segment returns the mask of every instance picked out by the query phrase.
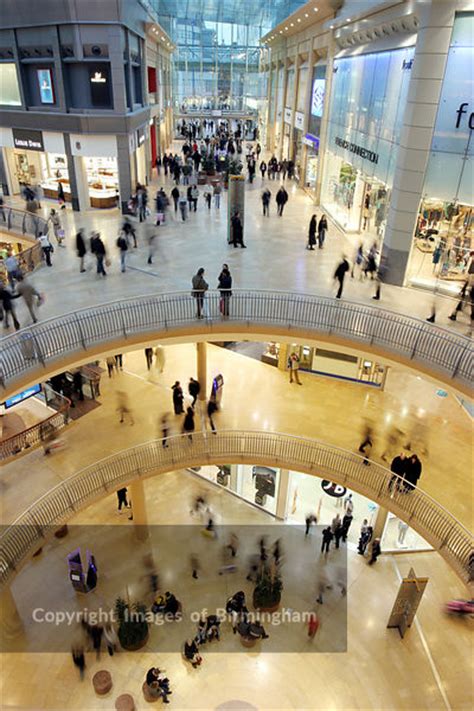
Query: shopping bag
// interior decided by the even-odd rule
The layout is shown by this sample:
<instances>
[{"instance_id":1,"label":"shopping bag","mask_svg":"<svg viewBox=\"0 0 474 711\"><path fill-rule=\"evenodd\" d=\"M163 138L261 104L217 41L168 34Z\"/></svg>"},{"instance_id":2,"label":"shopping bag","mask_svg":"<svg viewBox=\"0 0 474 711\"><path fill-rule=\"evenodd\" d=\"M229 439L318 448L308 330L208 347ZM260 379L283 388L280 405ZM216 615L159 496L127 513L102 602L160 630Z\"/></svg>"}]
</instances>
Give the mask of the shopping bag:
<instances>
[{"instance_id":1,"label":"shopping bag","mask_svg":"<svg viewBox=\"0 0 474 711\"><path fill-rule=\"evenodd\" d=\"M165 214L162 212L158 212L156 218L156 224L163 224L165 221Z\"/></svg>"}]
</instances>

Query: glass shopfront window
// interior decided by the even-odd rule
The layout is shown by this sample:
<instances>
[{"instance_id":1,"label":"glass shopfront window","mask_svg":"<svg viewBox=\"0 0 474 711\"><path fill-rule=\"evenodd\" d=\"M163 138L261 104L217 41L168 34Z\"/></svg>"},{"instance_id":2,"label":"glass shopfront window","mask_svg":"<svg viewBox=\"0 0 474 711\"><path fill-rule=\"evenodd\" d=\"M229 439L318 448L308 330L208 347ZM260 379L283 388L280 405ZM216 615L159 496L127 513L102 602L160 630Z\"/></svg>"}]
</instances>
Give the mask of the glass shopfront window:
<instances>
[{"instance_id":1,"label":"glass shopfront window","mask_svg":"<svg viewBox=\"0 0 474 711\"><path fill-rule=\"evenodd\" d=\"M0 63L0 105L9 106L21 106L21 101L17 71L14 63Z\"/></svg>"},{"instance_id":2,"label":"glass shopfront window","mask_svg":"<svg viewBox=\"0 0 474 711\"><path fill-rule=\"evenodd\" d=\"M279 468L245 465L225 465L217 466L213 465L195 468L191 470L200 476L233 492L240 497L274 516L276 512L280 472Z\"/></svg>"},{"instance_id":3,"label":"glass shopfront window","mask_svg":"<svg viewBox=\"0 0 474 711\"><path fill-rule=\"evenodd\" d=\"M420 208L408 272L408 283L417 286L428 286L454 292L459 291L459 282L464 281L469 274L474 273L473 202L474 174L473 170L474 152L474 141L472 136L474 125L474 82L472 70L472 62L474 39L474 13L459 15L455 21L435 126L430 155L425 176L424 193Z\"/></svg>"},{"instance_id":4,"label":"glass shopfront window","mask_svg":"<svg viewBox=\"0 0 474 711\"><path fill-rule=\"evenodd\" d=\"M414 48L406 48L386 52L335 59L328 127L328 153L322 191L322 202L325 208L347 231L360 233L364 232L374 239L382 239L384 233L404 110L406 102Z\"/></svg>"}]
</instances>

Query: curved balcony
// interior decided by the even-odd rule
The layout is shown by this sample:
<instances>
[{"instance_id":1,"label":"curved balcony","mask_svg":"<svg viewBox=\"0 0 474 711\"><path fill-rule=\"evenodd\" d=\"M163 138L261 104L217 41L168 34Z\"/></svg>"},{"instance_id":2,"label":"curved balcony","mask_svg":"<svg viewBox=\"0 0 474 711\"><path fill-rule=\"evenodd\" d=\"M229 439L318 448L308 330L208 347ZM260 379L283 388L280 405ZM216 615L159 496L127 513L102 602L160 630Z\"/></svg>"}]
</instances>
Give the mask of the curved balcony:
<instances>
[{"instance_id":1,"label":"curved balcony","mask_svg":"<svg viewBox=\"0 0 474 711\"><path fill-rule=\"evenodd\" d=\"M8 394L45 379L46 375L64 370L74 363L89 361L106 351L115 352L155 340L231 340L244 339L265 340L269 337L294 342L327 342L373 354L386 361L396 361L438 380L467 395L471 394L473 355L471 339L412 317L360 304L343 302L327 297L256 290L233 290L229 302L229 316L223 317L220 312L221 295L216 290L205 293L202 319L196 316L197 300L189 291L138 297L104 304L70 313L58 319L49 319L2 339L0 357L0 381Z\"/></svg>"},{"instance_id":2,"label":"curved balcony","mask_svg":"<svg viewBox=\"0 0 474 711\"><path fill-rule=\"evenodd\" d=\"M472 557L474 545L472 535L445 509L419 487L405 493L392 479L392 472L377 464L364 465L363 458L352 452L314 440L282 434L256 431L221 431L216 434L195 433L191 442L183 434L168 438L168 448L163 448L160 440L142 444L104 459L78 472L48 492L21 515L0 535L0 581L4 586L54 531L54 527L63 524L77 512L135 479L143 478L173 470L202 465L240 463L281 466L332 480L363 494L403 519L438 551L465 583L472 578Z\"/></svg>"}]
</instances>

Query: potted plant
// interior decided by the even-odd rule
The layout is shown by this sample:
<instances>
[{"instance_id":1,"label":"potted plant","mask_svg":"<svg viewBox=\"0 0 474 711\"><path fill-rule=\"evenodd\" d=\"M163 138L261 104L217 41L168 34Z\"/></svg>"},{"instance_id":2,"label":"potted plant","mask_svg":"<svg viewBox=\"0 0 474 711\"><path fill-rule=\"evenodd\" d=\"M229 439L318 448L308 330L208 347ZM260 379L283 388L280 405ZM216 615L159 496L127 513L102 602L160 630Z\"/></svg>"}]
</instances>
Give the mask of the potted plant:
<instances>
[{"instance_id":1,"label":"potted plant","mask_svg":"<svg viewBox=\"0 0 474 711\"><path fill-rule=\"evenodd\" d=\"M278 572L271 572L268 568L264 568L258 577L253 594L253 604L255 608L263 611L272 612L278 609L281 600L282 584L281 578Z\"/></svg>"},{"instance_id":2,"label":"potted plant","mask_svg":"<svg viewBox=\"0 0 474 711\"><path fill-rule=\"evenodd\" d=\"M224 184L225 188L228 188L229 175L237 176L242 174L243 166L242 162L237 158L229 158L227 164L225 171L225 180Z\"/></svg>"},{"instance_id":3,"label":"potted plant","mask_svg":"<svg viewBox=\"0 0 474 711\"><path fill-rule=\"evenodd\" d=\"M141 602L131 603L126 601L122 598L118 597L115 604L115 612L118 623L118 636L121 646L128 651L134 651L143 647L148 640L149 632L148 623L146 617L146 606Z\"/></svg>"},{"instance_id":4,"label":"potted plant","mask_svg":"<svg viewBox=\"0 0 474 711\"><path fill-rule=\"evenodd\" d=\"M214 156L210 155L205 155L202 161L202 168L205 173L209 176L215 175L215 170L216 168Z\"/></svg>"}]
</instances>

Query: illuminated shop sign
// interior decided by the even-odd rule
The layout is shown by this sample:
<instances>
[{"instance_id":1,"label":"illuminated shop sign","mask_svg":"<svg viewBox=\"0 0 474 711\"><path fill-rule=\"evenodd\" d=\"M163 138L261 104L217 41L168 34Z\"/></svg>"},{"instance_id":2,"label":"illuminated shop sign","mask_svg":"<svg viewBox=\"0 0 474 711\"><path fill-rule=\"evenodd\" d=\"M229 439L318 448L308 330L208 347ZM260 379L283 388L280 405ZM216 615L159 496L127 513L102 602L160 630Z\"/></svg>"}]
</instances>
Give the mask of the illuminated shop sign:
<instances>
[{"instance_id":1,"label":"illuminated shop sign","mask_svg":"<svg viewBox=\"0 0 474 711\"><path fill-rule=\"evenodd\" d=\"M40 94L41 102L43 104L54 104L54 94L52 78L52 74L50 69L42 69L37 71L37 77Z\"/></svg>"},{"instance_id":2,"label":"illuminated shop sign","mask_svg":"<svg viewBox=\"0 0 474 711\"><path fill-rule=\"evenodd\" d=\"M43 135L41 131L21 129L12 129L14 146L16 148L39 151L44 151Z\"/></svg>"},{"instance_id":3,"label":"illuminated shop sign","mask_svg":"<svg viewBox=\"0 0 474 711\"><path fill-rule=\"evenodd\" d=\"M103 77L101 72L94 72L90 79L91 83L106 83L107 80L106 77Z\"/></svg>"},{"instance_id":4,"label":"illuminated shop sign","mask_svg":"<svg viewBox=\"0 0 474 711\"><path fill-rule=\"evenodd\" d=\"M359 156L363 159L370 161L372 163L377 164L379 159L379 154L368 150L363 147L336 136L335 141L336 145L346 150Z\"/></svg>"},{"instance_id":5,"label":"illuminated shop sign","mask_svg":"<svg viewBox=\"0 0 474 711\"><path fill-rule=\"evenodd\" d=\"M311 114L316 117L322 118L323 114L325 93L325 79L319 78L315 78L313 84L312 95L311 110Z\"/></svg>"},{"instance_id":6,"label":"illuminated shop sign","mask_svg":"<svg viewBox=\"0 0 474 711\"><path fill-rule=\"evenodd\" d=\"M8 409L14 406L35 395L41 391L41 384L36 384L6 400L4 404L5 409Z\"/></svg>"},{"instance_id":7,"label":"illuminated shop sign","mask_svg":"<svg viewBox=\"0 0 474 711\"><path fill-rule=\"evenodd\" d=\"M469 106L468 102L461 103L456 112L457 116L455 127L458 129L463 121L463 116L466 115L466 119L470 130L474 130L474 112L468 112L467 109Z\"/></svg>"}]
</instances>

